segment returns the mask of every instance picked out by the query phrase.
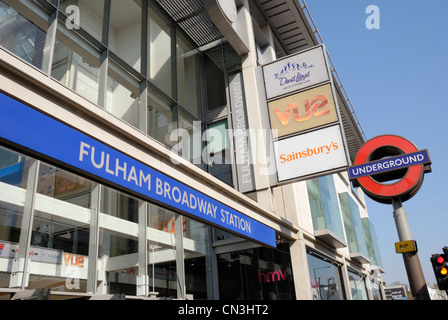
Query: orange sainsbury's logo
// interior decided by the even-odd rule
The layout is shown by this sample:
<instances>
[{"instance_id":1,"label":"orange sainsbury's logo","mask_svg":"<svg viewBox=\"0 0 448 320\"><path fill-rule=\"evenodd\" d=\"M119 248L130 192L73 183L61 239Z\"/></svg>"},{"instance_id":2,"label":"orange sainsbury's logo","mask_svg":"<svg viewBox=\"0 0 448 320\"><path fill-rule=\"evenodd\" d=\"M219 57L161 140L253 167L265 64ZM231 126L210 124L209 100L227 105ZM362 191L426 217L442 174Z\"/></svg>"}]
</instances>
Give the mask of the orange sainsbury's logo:
<instances>
[{"instance_id":1,"label":"orange sainsbury's logo","mask_svg":"<svg viewBox=\"0 0 448 320\"><path fill-rule=\"evenodd\" d=\"M318 155L328 155L333 151L335 151L339 149L338 143L336 142L331 142L330 144L312 148L307 147L307 148L301 151L293 152L289 154L282 154L280 155L281 163L284 163L311 157Z\"/></svg>"}]
</instances>

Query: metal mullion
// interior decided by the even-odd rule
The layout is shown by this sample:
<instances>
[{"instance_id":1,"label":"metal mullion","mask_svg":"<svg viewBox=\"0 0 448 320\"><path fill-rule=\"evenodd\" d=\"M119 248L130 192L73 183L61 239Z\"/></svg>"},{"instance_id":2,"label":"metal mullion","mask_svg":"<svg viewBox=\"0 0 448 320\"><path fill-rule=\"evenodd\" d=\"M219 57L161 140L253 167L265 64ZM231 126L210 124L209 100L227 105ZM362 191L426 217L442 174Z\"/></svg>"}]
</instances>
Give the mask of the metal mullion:
<instances>
[{"instance_id":1,"label":"metal mullion","mask_svg":"<svg viewBox=\"0 0 448 320\"><path fill-rule=\"evenodd\" d=\"M149 263L148 250L147 241L148 243L147 227L148 203L139 199L138 214L138 228L139 232L138 241L138 276L144 276L144 281L143 281L145 289L144 292L144 296L147 296L149 293L148 269L147 267Z\"/></svg>"},{"instance_id":2,"label":"metal mullion","mask_svg":"<svg viewBox=\"0 0 448 320\"><path fill-rule=\"evenodd\" d=\"M94 183L91 189L91 215L90 219L89 242L89 252L87 286L87 293L97 294L97 285L98 275L97 271L98 267L99 235L100 231L99 224L99 214L101 210L101 192L102 186L98 183Z\"/></svg>"},{"instance_id":3,"label":"metal mullion","mask_svg":"<svg viewBox=\"0 0 448 320\"><path fill-rule=\"evenodd\" d=\"M104 9L103 19L102 34L102 39L101 41L105 48L100 54L99 82L98 104L101 108L106 109L107 93L107 78L109 63L109 52L108 48L109 40L110 13L111 11L111 0L105 0Z\"/></svg>"},{"instance_id":4,"label":"metal mullion","mask_svg":"<svg viewBox=\"0 0 448 320\"><path fill-rule=\"evenodd\" d=\"M23 216L22 220L20 237L19 242L19 252L18 256L19 260L23 259L24 263L23 272L23 276L21 285L21 289L25 290L27 283L26 279L27 279L28 264L30 260L28 253L30 251L32 234L32 229L34 217L34 212L35 200L37 189L40 165L40 161L33 159L28 169L28 175L25 202L23 212ZM26 244L24 249L21 245Z\"/></svg>"},{"instance_id":5,"label":"metal mullion","mask_svg":"<svg viewBox=\"0 0 448 320\"><path fill-rule=\"evenodd\" d=\"M54 52L54 48L56 41L56 35L58 24L58 10L54 10L49 16L49 26L47 32L46 39L43 51L42 71L49 76L51 76L52 67Z\"/></svg>"},{"instance_id":6,"label":"metal mullion","mask_svg":"<svg viewBox=\"0 0 448 320\"><path fill-rule=\"evenodd\" d=\"M140 72L142 73L145 78L148 78L148 67L149 63L148 54L148 23L149 9L148 0L142 0L142 11L141 34L141 68Z\"/></svg>"},{"instance_id":7,"label":"metal mullion","mask_svg":"<svg viewBox=\"0 0 448 320\"><path fill-rule=\"evenodd\" d=\"M176 245L175 250L177 285L177 299L186 299L185 272L185 267L183 229L183 219L184 219L182 215L178 214L175 220L175 241Z\"/></svg>"}]
</instances>

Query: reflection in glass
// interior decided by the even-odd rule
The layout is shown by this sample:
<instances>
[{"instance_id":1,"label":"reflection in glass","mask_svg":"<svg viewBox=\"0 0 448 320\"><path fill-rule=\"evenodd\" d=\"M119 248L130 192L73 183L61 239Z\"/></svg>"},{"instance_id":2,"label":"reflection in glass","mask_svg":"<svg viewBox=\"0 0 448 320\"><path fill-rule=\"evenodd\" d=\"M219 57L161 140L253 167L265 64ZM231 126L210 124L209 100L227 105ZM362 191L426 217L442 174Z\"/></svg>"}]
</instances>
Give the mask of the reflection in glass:
<instances>
[{"instance_id":1,"label":"reflection in glass","mask_svg":"<svg viewBox=\"0 0 448 320\"><path fill-rule=\"evenodd\" d=\"M197 119L202 119L202 108L200 96L199 64L199 51L197 50L184 39L180 33L178 33L177 40L177 72L178 82L178 102L186 111Z\"/></svg>"},{"instance_id":2,"label":"reflection in glass","mask_svg":"<svg viewBox=\"0 0 448 320\"><path fill-rule=\"evenodd\" d=\"M230 146L230 142L228 134L228 127L227 120L223 120L209 124L207 129L209 145L209 166L211 174L229 185L232 185L232 171Z\"/></svg>"},{"instance_id":3,"label":"reflection in glass","mask_svg":"<svg viewBox=\"0 0 448 320\"><path fill-rule=\"evenodd\" d=\"M104 0L65 0L60 2L60 11L67 16L70 17L73 12L69 6L76 6L79 11L80 27L86 31L96 39L101 41L103 32L102 29L103 25L104 7ZM57 2L56 0L53 2Z\"/></svg>"},{"instance_id":4,"label":"reflection in glass","mask_svg":"<svg viewBox=\"0 0 448 320\"><path fill-rule=\"evenodd\" d=\"M295 299L295 292L289 252L289 245L286 243L280 243L277 249L263 248L250 249L234 252L225 253L218 255L219 289L220 299L225 300L291 300Z\"/></svg>"},{"instance_id":5,"label":"reflection in glass","mask_svg":"<svg viewBox=\"0 0 448 320\"><path fill-rule=\"evenodd\" d=\"M103 185L102 189L101 204L101 212L105 213L114 217L137 223L138 221L138 211L139 201L136 199L123 193L107 187Z\"/></svg>"},{"instance_id":6,"label":"reflection in glass","mask_svg":"<svg viewBox=\"0 0 448 320\"><path fill-rule=\"evenodd\" d=\"M177 129L176 115L174 111L175 109L155 93L149 90L148 103L147 121L148 131L147 129L148 135L167 146L168 147L173 147L177 142L177 137L173 138L173 131Z\"/></svg>"},{"instance_id":7,"label":"reflection in glass","mask_svg":"<svg viewBox=\"0 0 448 320\"><path fill-rule=\"evenodd\" d=\"M316 255L308 253L307 255L313 300L340 300L344 299L340 276L340 271L338 266L333 263L329 259L317 257Z\"/></svg>"},{"instance_id":8,"label":"reflection in glass","mask_svg":"<svg viewBox=\"0 0 448 320\"><path fill-rule=\"evenodd\" d=\"M138 242L137 237L129 234L112 232L101 228L100 233L99 253L98 257L99 261L98 280L100 283L99 292L105 294L119 294L136 295L136 280L138 273Z\"/></svg>"},{"instance_id":9,"label":"reflection in glass","mask_svg":"<svg viewBox=\"0 0 448 320\"><path fill-rule=\"evenodd\" d=\"M225 106L227 104L226 91L225 77L223 67L221 53L222 50L221 45L215 48L205 52L204 56L204 65L205 81L207 101L207 110L209 111L221 107ZM216 59L217 56L221 59ZM219 61L217 64L215 60Z\"/></svg>"},{"instance_id":10,"label":"reflection in glass","mask_svg":"<svg viewBox=\"0 0 448 320\"><path fill-rule=\"evenodd\" d=\"M212 287L208 282L211 278L210 257L211 243L209 235L209 226L189 218L183 218L185 222L184 237L185 263L185 281L187 297L190 299L206 299L212 294L207 290Z\"/></svg>"},{"instance_id":11,"label":"reflection in glass","mask_svg":"<svg viewBox=\"0 0 448 320\"><path fill-rule=\"evenodd\" d=\"M91 182L85 178L53 166L41 162L38 182L37 193L47 196L86 208L90 208L90 196Z\"/></svg>"},{"instance_id":12,"label":"reflection in glass","mask_svg":"<svg viewBox=\"0 0 448 320\"><path fill-rule=\"evenodd\" d=\"M24 203L26 195L27 182L28 178L28 170L31 160L25 156L2 147L0 147L0 186L1 190L0 197L0 288L20 287L22 278L14 275L12 268L15 259L18 258L19 248L26 251L26 243L20 244L22 232L27 235L28 226L23 225ZM24 270L22 265L17 271Z\"/></svg>"},{"instance_id":13,"label":"reflection in glass","mask_svg":"<svg viewBox=\"0 0 448 320\"><path fill-rule=\"evenodd\" d=\"M368 258L369 254L367 248L365 235L364 230L361 219L358 205L356 203L348 193L340 193L339 196L344 223L345 231L347 236L347 240L350 253L361 253L364 257Z\"/></svg>"},{"instance_id":14,"label":"reflection in glass","mask_svg":"<svg viewBox=\"0 0 448 320\"><path fill-rule=\"evenodd\" d=\"M0 46L8 50L27 62L40 69L42 68L44 48L46 40L46 31L29 20L23 15L15 10L15 8L9 6L4 2L0 0Z\"/></svg>"},{"instance_id":15,"label":"reflection in glass","mask_svg":"<svg viewBox=\"0 0 448 320\"><path fill-rule=\"evenodd\" d=\"M47 164L41 163L39 170L35 208L30 245L30 261L28 269L30 276L28 288L32 289L45 287L57 291L86 292L87 280L89 245L89 236L90 198L91 182L85 178Z\"/></svg>"},{"instance_id":16,"label":"reflection in glass","mask_svg":"<svg viewBox=\"0 0 448 320\"><path fill-rule=\"evenodd\" d=\"M141 32L142 10L142 0L112 0L111 5L110 30L109 39L109 46L112 52L116 53L125 62L136 70L140 72L141 62Z\"/></svg>"},{"instance_id":17,"label":"reflection in glass","mask_svg":"<svg viewBox=\"0 0 448 320\"><path fill-rule=\"evenodd\" d=\"M352 297L353 300L368 300L366 287L364 277L359 274L356 272L350 269L348 269L348 274Z\"/></svg>"},{"instance_id":18,"label":"reflection in glass","mask_svg":"<svg viewBox=\"0 0 448 320\"><path fill-rule=\"evenodd\" d=\"M107 87L107 93L106 110L118 118L137 128L140 126L139 118L140 112L140 93L138 83L132 76L112 61L110 61L109 65Z\"/></svg>"},{"instance_id":19,"label":"reflection in glass","mask_svg":"<svg viewBox=\"0 0 448 320\"><path fill-rule=\"evenodd\" d=\"M179 140L182 150L180 154L182 157L194 164L200 166L202 165L202 136L201 123L196 119L181 108L179 111L179 126L181 137L180 135Z\"/></svg>"},{"instance_id":20,"label":"reflection in glass","mask_svg":"<svg viewBox=\"0 0 448 320\"><path fill-rule=\"evenodd\" d=\"M341 240L345 239L340 214L333 176L330 175L312 179L306 181L313 222L314 230L321 230L328 229L336 234Z\"/></svg>"},{"instance_id":21,"label":"reflection in glass","mask_svg":"<svg viewBox=\"0 0 448 320\"><path fill-rule=\"evenodd\" d=\"M163 16L150 7L148 17L148 76L151 81L152 82L167 95L173 98L172 79L172 67L171 40L171 28L169 24L163 20Z\"/></svg>"},{"instance_id":22,"label":"reflection in glass","mask_svg":"<svg viewBox=\"0 0 448 320\"><path fill-rule=\"evenodd\" d=\"M56 35L56 42L54 48L54 52L51 76L93 103L98 104L99 80L99 67L100 63L99 54L87 43L81 38L74 33L69 31L65 28L65 24L59 23Z\"/></svg>"},{"instance_id":23,"label":"reflection in glass","mask_svg":"<svg viewBox=\"0 0 448 320\"><path fill-rule=\"evenodd\" d=\"M150 204L148 214L149 239L148 244L149 259L148 263L149 289L156 297L166 297L177 298L176 247L176 237L179 232L176 232L176 219L182 219L183 228L182 233L187 230L186 220L181 218L177 214L154 205Z\"/></svg>"}]
</instances>

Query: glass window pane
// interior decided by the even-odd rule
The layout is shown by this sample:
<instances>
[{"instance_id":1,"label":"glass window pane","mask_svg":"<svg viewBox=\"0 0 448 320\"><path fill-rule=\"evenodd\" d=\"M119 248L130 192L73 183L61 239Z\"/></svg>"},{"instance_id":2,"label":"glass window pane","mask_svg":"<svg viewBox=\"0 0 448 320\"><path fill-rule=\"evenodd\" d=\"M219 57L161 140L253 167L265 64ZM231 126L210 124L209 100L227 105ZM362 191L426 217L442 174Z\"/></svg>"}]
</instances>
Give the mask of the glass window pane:
<instances>
[{"instance_id":1,"label":"glass window pane","mask_svg":"<svg viewBox=\"0 0 448 320\"><path fill-rule=\"evenodd\" d=\"M349 249L349 253L360 253L369 258L365 237L364 230L362 224L359 210L358 206L354 200L346 193L340 193L339 196L342 211Z\"/></svg>"},{"instance_id":2,"label":"glass window pane","mask_svg":"<svg viewBox=\"0 0 448 320\"><path fill-rule=\"evenodd\" d=\"M112 61L110 61L108 70L107 93L106 110L118 118L137 128L140 128L139 115L140 117L140 93L137 80L124 70Z\"/></svg>"},{"instance_id":3,"label":"glass window pane","mask_svg":"<svg viewBox=\"0 0 448 320\"><path fill-rule=\"evenodd\" d=\"M138 273L138 239L128 234L114 232L104 229L100 229L99 262L98 279L99 283L98 293L103 294L117 294L136 295L137 290L136 285L136 281ZM126 229L122 227L121 229Z\"/></svg>"},{"instance_id":4,"label":"glass window pane","mask_svg":"<svg viewBox=\"0 0 448 320\"><path fill-rule=\"evenodd\" d=\"M196 119L186 112L180 107L179 114L179 127L181 136L179 140L182 148L181 156L189 161L194 164L200 166L202 165L202 132L200 120ZM186 142L188 142L184 145L184 138Z\"/></svg>"},{"instance_id":5,"label":"glass window pane","mask_svg":"<svg viewBox=\"0 0 448 320\"><path fill-rule=\"evenodd\" d=\"M86 208L90 208L90 197L91 181L83 177L71 173L51 165L41 163L37 188L37 193L43 195L47 196Z\"/></svg>"},{"instance_id":6,"label":"glass window pane","mask_svg":"<svg viewBox=\"0 0 448 320\"><path fill-rule=\"evenodd\" d=\"M138 273L138 215L140 201L128 195L110 188L102 186L100 223L100 238L98 260L98 269L99 293L106 294L114 294L118 293L132 295L136 295L137 291L136 285L136 281Z\"/></svg>"},{"instance_id":7,"label":"glass window pane","mask_svg":"<svg viewBox=\"0 0 448 320\"><path fill-rule=\"evenodd\" d=\"M99 53L91 46L73 32L66 29L64 24L60 23L58 26L52 66L51 76L93 103L98 104L99 82L99 72L100 60Z\"/></svg>"},{"instance_id":8,"label":"glass window pane","mask_svg":"<svg viewBox=\"0 0 448 320\"><path fill-rule=\"evenodd\" d=\"M34 217L32 227L30 259L29 269L30 277L28 288L41 288L44 282L46 288L50 288L54 291L81 292L87 292L87 281L89 246L90 220L90 201L91 181L56 167L42 163L39 172Z\"/></svg>"},{"instance_id":9,"label":"glass window pane","mask_svg":"<svg viewBox=\"0 0 448 320\"><path fill-rule=\"evenodd\" d=\"M27 62L40 69L42 68L44 50L46 39L46 30L48 23L48 19L36 21L39 19L35 14L32 17L24 16L21 11L17 12L14 6L9 6L4 2L0 0L0 46L8 50Z\"/></svg>"},{"instance_id":10,"label":"glass window pane","mask_svg":"<svg viewBox=\"0 0 448 320\"><path fill-rule=\"evenodd\" d=\"M199 62L199 51L192 46L178 33L177 40L177 66L178 88L178 103L193 116L198 119L202 119L202 108L200 96Z\"/></svg>"},{"instance_id":11,"label":"glass window pane","mask_svg":"<svg viewBox=\"0 0 448 320\"><path fill-rule=\"evenodd\" d=\"M172 40L171 35L171 28L169 24L163 20L159 13L150 8L148 18L148 76L151 81L168 96L173 97L172 80L172 63L171 44Z\"/></svg>"},{"instance_id":12,"label":"glass window pane","mask_svg":"<svg viewBox=\"0 0 448 320\"><path fill-rule=\"evenodd\" d=\"M175 110L172 106L161 98L156 94L149 89L148 103L147 122L148 130L147 128L148 135L152 137L162 143L168 147L173 147L177 142L177 137L173 138L172 135L173 131L177 129L177 124Z\"/></svg>"},{"instance_id":13,"label":"glass window pane","mask_svg":"<svg viewBox=\"0 0 448 320\"><path fill-rule=\"evenodd\" d=\"M348 271L350 287L351 289L352 299L355 300L368 300L367 291L367 289L365 283L365 278L361 276L356 272L352 271L349 269Z\"/></svg>"},{"instance_id":14,"label":"glass window pane","mask_svg":"<svg viewBox=\"0 0 448 320\"><path fill-rule=\"evenodd\" d=\"M219 292L221 300L295 300L295 292L288 245L280 244L277 249L263 248L264 247L220 254L217 256L218 264Z\"/></svg>"},{"instance_id":15,"label":"glass window pane","mask_svg":"<svg viewBox=\"0 0 448 320\"><path fill-rule=\"evenodd\" d=\"M327 229L333 232L341 239L345 239L342 224L336 192L333 178L331 175L325 176L315 179L307 180L307 186L311 210L314 228L314 230L320 230Z\"/></svg>"},{"instance_id":16,"label":"glass window pane","mask_svg":"<svg viewBox=\"0 0 448 320\"><path fill-rule=\"evenodd\" d=\"M339 267L331 263L330 259L322 259L308 253L307 256L312 290L313 300L343 300L344 298L340 275Z\"/></svg>"},{"instance_id":17,"label":"glass window pane","mask_svg":"<svg viewBox=\"0 0 448 320\"><path fill-rule=\"evenodd\" d=\"M142 9L142 0L112 0L111 5L110 31L109 40L109 46L113 52L129 65L138 71L140 71L141 65L141 31Z\"/></svg>"},{"instance_id":18,"label":"glass window pane","mask_svg":"<svg viewBox=\"0 0 448 320\"><path fill-rule=\"evenodd\" d=\"M0 146L0 186L1 190L0 197L0 288L20 287L22 279L12 273L12 267L14 263L14 259L18 258L18 254L19 250L26 250L26 243L20 244L21 232L27 233L28 225L23 225L25 220L23 218L28 176L28 169L32 160L25 156Z\"/></svg>"},{"instance_id":19,"label":"glass window pane","mask_svg":"<svg viewBox=\"0 0 448 320\"><path fill-rule=\"evenodd\" d=\"M215 48L205 52L204 57L205 85L206 83L207 109L209 111L224 106L227 104L225 79L222 61L222 48L223 47L219 46Z\"/></svg>"},{"instance_id":20,"label":"glass window pane","mask_svg":"<svg viewBox=\"0 0 448 320\"><path fill-rule=\"evenodd\" d=\"M104 0L66 0L60 2L60 10L68 17L74 14L73 7L69 6L76 6L79 11L79 23L81 28L86 31L95 38L100 41L102 40L103 28L104 6ZM57 1L53 1L56 3Z\"/></svg>"},{"instance_id":21,"label":"glass window pane","mask_svg":"<svg viewBox=\"0 0 448 320\"><path fill-rule=\"evenodd\" d=\"M113 189L104 186L102 187L101 202L101 212L105 213L112 216L129 221L138 223L138 211L139 201L136 199L123 193Z\"/></svg>"},{"instance_id":22,"label":"glass window pane","mask_svg":"<svg viewBox=\"0 0 448 320\"><path fill-rule=\"evenodd\" d=\"M230 147L230 143L228 133L228 127L227 120L223 120L208 125L207 133L208 133L209 148L208 148L210 159L209 158L210 173L214 176L228 184L232 186L232 165Z\"/></svg>"},{"instance_id":23,"label":"glass window pane","mask_svg":"<svg viewBox=\"0 0 448 320\"><path fill-rule=\"evenodd\" d=\"M166 297L177 298L176 249L176 219L180 217L172 212L159 207L155 205L149 204L148 217L149 237L148 245L149 259L148 263L149 289L154 296L161 297ZM182 220L185 221L184 229L187 229L186 220Z\"/></svg>"},{"instance_id":24,"label":"glass window pane","mask_svg":"<svg viewBox=\"0 0 448 320\"><path fill-rule=\"evenodd\" d=\"M209 227L206 225L195 220L183 217L184 225L184 239L185 261L185 281L187 297L189 299L208 299L208 290L211 286L207 283L207 279L211 279L210 258L211 242L209 236Z\"/></svg>"}]
</instances>

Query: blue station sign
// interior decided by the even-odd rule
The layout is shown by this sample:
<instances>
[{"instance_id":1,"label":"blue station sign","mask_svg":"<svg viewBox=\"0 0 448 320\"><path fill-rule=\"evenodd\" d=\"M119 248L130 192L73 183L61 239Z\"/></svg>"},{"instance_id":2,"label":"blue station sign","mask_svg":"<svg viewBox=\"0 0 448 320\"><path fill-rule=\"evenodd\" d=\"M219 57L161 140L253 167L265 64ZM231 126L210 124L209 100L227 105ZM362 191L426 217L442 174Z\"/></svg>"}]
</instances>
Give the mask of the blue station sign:
<instances>
[{"instance_id":1,"label":"blue station sign","mask_svg":"<svg viewBox=\"0 0 448 320\"><path fill-rule=\"evenodd\" d=\"M0 140L11 143L25 150L30 150L46 159L51 160L80 172L138 195L145 199L152 200L173 209L177 209L178 213L190 215L208 223L245 237L276 248L275 230L198 191L193 188L170 177L163 173L88 136L5 95L0 93Z\"/></svg>"},{"instance_id":2,"label":"blue station sign","mask_svg":"<svg viewBox=\"0 0 448 320\"><path fill-rule=\"evenodd\" d=\"M430 162L429 154L427 150L423 150L416 152L387 158L358 165L350 167L348 170L350 180L356 179L361 177L373 175L399 169L405 168L416 165L426 164Z\"/></svg>"}]
</instances>

